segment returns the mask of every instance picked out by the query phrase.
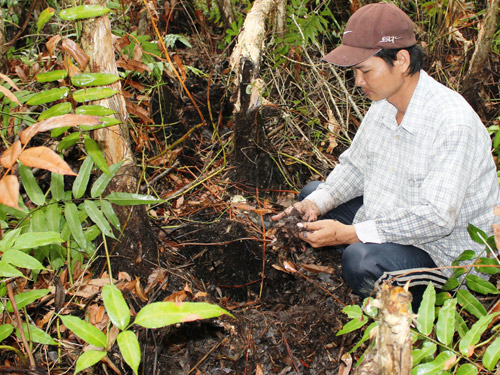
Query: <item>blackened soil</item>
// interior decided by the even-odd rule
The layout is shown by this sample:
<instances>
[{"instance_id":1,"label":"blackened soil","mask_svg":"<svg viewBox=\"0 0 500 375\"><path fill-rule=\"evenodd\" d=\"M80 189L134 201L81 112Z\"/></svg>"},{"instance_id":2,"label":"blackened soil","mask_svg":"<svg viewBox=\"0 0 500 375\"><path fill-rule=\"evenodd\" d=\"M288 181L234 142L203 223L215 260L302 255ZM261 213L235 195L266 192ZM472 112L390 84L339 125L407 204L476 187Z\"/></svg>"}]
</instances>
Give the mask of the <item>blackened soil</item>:
<instances>
[{"instance_id":1,"label":"blackened soil","mask_svg":"<svg viewBox=\"0 0 500 375\"><path fill-rule=\"evenodd\" d=\"M341 279L340 254L334 250L319 251L308 248L304 251L269 247L267 241L264 247L262 239L247 231L247 226L238 221L222 220L215 223L184 226L171 234L173 238L181 238L187 241L178 247L177 263L172 265L168 289L179 290L187 283L192 290L192 295L202 291L204 297L196 299L216 303L230 311L235 316L190 323L161 330L142 332L141 339L144 343L144 374L337 374L341 356L355 344L356 335L335 336L347 319L341 311L344 304L358 303ZM330 267L329 272L315 273L302 268L301 264ZM298 272L286 272L283 263L287 261L295 266Z\"/></svg>"}]
</instances>

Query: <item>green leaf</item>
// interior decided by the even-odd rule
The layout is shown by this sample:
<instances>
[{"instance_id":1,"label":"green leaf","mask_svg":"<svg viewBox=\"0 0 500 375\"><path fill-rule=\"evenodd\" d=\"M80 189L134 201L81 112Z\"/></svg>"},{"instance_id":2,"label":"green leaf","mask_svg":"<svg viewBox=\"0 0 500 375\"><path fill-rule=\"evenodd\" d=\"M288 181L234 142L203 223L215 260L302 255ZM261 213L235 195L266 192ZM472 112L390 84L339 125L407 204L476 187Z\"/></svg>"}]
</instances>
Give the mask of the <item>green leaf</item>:
<instances>
[{"instance_id":1,"label":"green leaf","mask_svg":"<svg viewBox=\"0 0 500 375\"><path fill-rule=\"evenodd\" d=\"M55 105L44 111L39 115L38 120L39 121L40 121L56 116L64 115L70 113L70 112L72 108L72 104L69 102L64 102Z\"/></svg>"},{"instance_id":2,"label":"green leaf","mask_svg":"<svg viewBox=\"0 0 500 375\"><path fill-rule=\"evenodd\" d=\"M99 105L81 105L75 109L75 113L78 114L88 115L99 116L106 116L111 115L117 113L117 112L109 108Z\"/></svg>"},{"instance_id":3,"label":"green leaf","mask_svg":"<svg viewBox=\"0 0 500 375\"><path fill-rule=\"evenodd\" d=\"M362 317L363 316L363 312L361 307L358 305L347 305L349 306L345 306L342 310L342 312L346 314L349 319L353 319Z\"/></svg>"},{"instance_id":4,"label":"green leaf","mask_svg":"<svg viewBox=\"0 0 500 375\"><path fill-rule=\"evenodd\" d=\"M217 317L224 314L232 316L229 312L216 305L199 302L187 302L183 303L165 302L156 302L145 306L139 311L134 322L136 324L146 328L159 328L178 323L210 318Z\"/></svg>"},{"instance_id":5,"label":"green leaf","mask_svg":"<svg viewBox=\"0 0 500 375\"><path fill-rule=\"evenodd\" d=\"M453 265L455 266L460 264L461 261L465 261L470 260L476 258L477 255L476 254L473 250L465 250L458 256L452 264Z\"/></svg>"},{"instance_id":6,"label":"green leaf","mask_svg":"<svg viewBox=\"0 0 500 375\"><path fill-rule=\"evenodd\" d=\"M126 302L120 290L113 284L108 284L103 287L102 292L102 296L105 307L111 321L114 325L122 330L126 329L130 321L130 314L129 307Z\"/></svg>"},{"instance_id":7,"label":"green leaf","mask_svg":"<svg viewBox=\"0 0 500 375\"><path fill-rule=\"evenodd\" d=\"M469 224L467 228L470 238L474 241L482 245L486 244L488 237L486 233L478 228L471 224Z\"/></svg>"},{"instance_id":8,"label":"green leaf","mask_svg":"<svg viewBox=\"0 0 500 375\"><path fill-rule=\"evenodd\" d=\"M418 330L425 335L429 335L431 333L434 326L435 314L435 309L436 293L433 284L429 283L423 295L422 301L418 310L417 327Z\"/></svg>"},{"instance_id":9,"label":"green leaf","mask_svg":"<svg viewBox=\"0 0 500 375\"><path fill-rule=\"evenodd\" d=\"M14 299L19 310L46 295L50 292L48 289L37 289L24 292L15 296ZM9 300L6 305L6 311L13 312L12 302Z\"/></svg>"},{"instance_id":10,"label":"green leaf","mask_svg":"<svg viewBox=\"0 0 500 375\"><path fill-rule=\"evenodd\" d=\"M488 327L489 323L493 320L494 317L500 314L500 313L496 313L481 317L477 322L472 325L470 329L463 338L459 341L459 349L462 354L468 357L470 357L473 353L474 346L478 343L482 335ZM472 351L469 351L471 347Z\"/></svg>"},{"instance_id":11,"label":"green leaf","mask_svg":"<svg viewBox=\"0 0 500 375\"><path fill-rule=\"evenodd\" d=\"M77 143L80 139L80 134L79 132L75 132L70 134L61 140L57 147L58 151L62 151L72 146Z\"/></svg>"},{"instance_id":12,"label":"green leaf","mask_svg":"<svg viewBox=\"0 0 500 375\"><path fill-rule=\"evenodd\" d=\"M48 204L50 205L46 206L46 211L47 227L49 231L57 232L59 234L61 227L62 213L62 209L60 205L56 204Z\"/></svg>"},{"instance_id":13,"label":"green leaf","mask_svg":"<svg viewBox=\"0 0 500 375\"><path fill-rule=\"evenodd\" d=\"M59 233L50 231L48 232L30 232L22 234L17 237L13 248L18 250L27 249L32 249L41 246L49 245L55 243L62 243L63 239L61 238Z\"/></svg>"},{"instance_id":14,"label":"green leaf","mask_svg":"<svg viewBox=\"0 0 500 375\"><path fill-rule=\"evenodd\" d=\"M57 80L61 80L66 78L68 74L67 70L53 70L55 71L46 72L37 74L35 78L39 83L52 82ZM71 107L71 103L60 103L63 104L70 104L70 108Z\"/></svg>"},{"instance_id":15,"label":"green leaf","mask_svg":"<svg viewBox=\"0 0 500 375\"><path fill-rule=\"evenodd\" d=\"M436 326L436 335L439 341L445 345L449 345L452 341L455 330L455 316L457 299L450 299L445 301L443 307L439 310L438 319Z\"/></svg>"},{"instance_id":16,"label":"green leaf","mask_svg":"<svg viewBox=\"0 0 500 375\"><path fill-rule=\"evenodd\" d=\"M100 330L96 327L89 323L77 317L73 316L65 315L60 315L61 319L64 325L69 329L77 336L84 341L90 344L95 346L104 348L107 346L107 342L106 335Z\"/></svg>"},{"instance_id":17,"label":"green leaf","mask_svg":"<svg viewBox=\"0 0 500 375\"><path fill-rule=\"evenodd\" d=\"M89 217L99 228L103 234L111 238L115 238L111 227L104 215L99 209L97 205L94 201L88 200L84 200L84 206L85 210Z\"/></svg>"},{"instance_id":18,"label":"green leaf","mask_svg":"<svg viewBox=\"0 0 500 375\"><path fill-rule=\"evenodd\" d=\"M109 169L108 165L102 152L97 143L92 139L88 135L84 134L84 142L85 148L88 153L96 165L101 171L111 177L111 173Z\"/></svg>"},{"instance_id":19,"label":"green leaf","mask_svg":"<svg viewBox=\"0 0 500 375\"><path fill-rule=\"evenodd\" d=\"M60 201L64 199L64 175L59 174L52 171L51 176L51 194L54 199L58 201ZM53 206L55 205L50 205Z\"/></svg>"},{"instance_id":20,"label":"green leaf","mask_svg":"<svg viewBox=\"0 0 500 375\"><path fill-rule=\"evenodd\" d=\"M61 88L55 88L41 92L32 96L32 97L25 102L29 105L39 105L48 103L63 99L67 97L69 93L69 87L63 87Z\"/></svg>"},{"instance_id":21,"label":"green leaf","mask_svg":"<svg viewBox=\"0 0 500 375\"><path fill-rule=\"evenodd\" d=\"M2 324L4 325L0 325L0 343L8 337L10 336L14 329L14 327L10 324Z\"/></svg>"},{"instance_id":22,"label":"green leaf","mask_svg":"<svg viewBox=\"0 0 500 375\"><path fill-rule=\"evenodd\" d=\"M139 342L135 334L131 331L123 331L118 335L117 340L118 345L121 353L126 363L130 366L134 373L134 374L138 374L138 369L141 359L141 354Z\"/></svg>"},{"instance_id":23,"label":"green leaf","mask_svg":"<svg viewBox=\"0 0 500 375\"><path fill-rule=\"evenodd\" d=\"M106 73L79 73L81 74L74 75L71 79L73 85L80 87L95 86L99 86L112 84L120 79L120 77L114 74Z\"/></svg>"},{"instance_id":24,"label":"green leaf","mask_svg":"<svg viewBox=\"0 0 500 375\"><path fill-rule=\"evenodd\" d=\"M13 247L14 244L21 232L22 228L18 226L18 228L11 230L6 231L3 236L3 237L0 241L0 252L4 252Z\"/></svg>"},{"instance_id":25,"label":"green leaf","mask_svg":"<svg viewBox=\"0 0 500 375\"><path fill-rule=\"evenodd\" d=\"M349 352L350 353L354 352L357 349L365 342L370 339L370 336L372 329L379 326L379 322L377 321L375 321L371 323L365 330L362 337L357 343Z\"/></svg>"},{"instance_id":26,"label":"green leaf","mask_svg":"<svg viewBox=\"0 0 500 375\"><path fill-rule=\"evenodd\" d=\"M478 372L478 368L475 366L469 363L467 363L462 365L461 365L456 372L455 375L476 375Z\"/></svg>"},{"instance_id":27,"label":"green leaf","mask_svg":"<svg viewBox=\"0 0 500 375\"><path fill-rule=\"evenodd\" d=\"M143 195L132 193L117 192L113 192L105 197L109 201L114 204L123 206L134 205L148 204L157 203L161 203L162 200L149 195Z\"/></svg>"},{"instance_id":28,"label":"green leaf","mask_svg":"<svg viewBox=\"0 0 500 375\"><path fill-rule=\"evenodd\" d=\"M121 230L121 225L119 220L110 202L106 200L101 200L101 208L108 221L118 230Z\"/></svg>"},{"instance_id":29,"label":"green leaf","mask_svg":"<svg viewBox=\"0 0 500 375\"><path fill-rule=\"evenodd\" d=\"M71 233L74 239L81 249L86 249L87 244L84 237L77 206L71 202L66 202L65 205L64 215Z\"/></svg>"},{"instance_id":30,"label":"green leaf","mask_svg":"<svg viewBox=\"0 0 500 375\"><path fill-rule=\"evenodd\" d=\"M103 174L96 180L92 186L91 191L91 197L94 198L100 197L106 188L113 177L114 177L121 167L124 161L120 161L110 166L109 169L111 175Z\"/></svg>"},{"instance_id":31,"label":"green leaf","mask_svg":"<svg viewBox=\"0 0 500 375\"><path fill-rule=\"evenodd\" d=\"M23 323L22 325L25 336L29 341L45 345L59 345L51 336L44 331L37 327L31 324L30 324L28 329L27 323ZM19 334L18 332L18 337L20 337Z\"/></svg>"},{"instance_id":32,"label":"green leaf","mask_svg":"<svg viewBox=\"0 0 500 375\"><path fill-rule=\"evenodd\" d=\"M441 292L436 294L436 306L441 306L445 303L444 302L452 298L449 292Z\"/></svg>"},{"instance_id":33,"label":"green leaf","mask_svg":"<svg viewBox=\"0 0 500 375\"><path fill-rule=\"evenodd\" d=\"M41 12L36 23L37 27L37 34L39 34L41 30L47 22L51 19L55 12L54 8L48 7ZM45 82L47 81L42 81Z\"/></svg>"},{"instance_id":34,"label":"green leaf","mask_svg":"<svg viewBox=\"0 0 500 375\"><path fill-rule=\"evenodd\" d=\"M23 268L35 270L39 270L46 269L39 261L30 255L14 249L10 249L2 255L2 260L10 264L19 268Z\"/></svg>"},{"instance_id":35,"label":"green leaf","mask_svg":"<svg viewBox=\"0 0 500 375\"><path fill-rule=\"evenodd\" d=\"M456 330L457 332L462 339L468 331L468 327L461 314L457 311L455 312Z\"/></svg>"},{"instance_id":36,"label":"green leaf","mask_svg":"<svg viewBox=\"0 0 500 375\"><path fill-rule=\"evenodd\" d=\"M467 286L473 291L483 294L487 295L488 294L500 294L500 292L494 285L480 277L476 275L470 274L465 278Z\"/></svg>"},{"instance_id":37,"label":"green leaf","mask_svg":"<svg viewBox=\"0 0 500 375\"><path fill-rule=\"evenodd\" d=\"M122 122L118 119L114 117L99 117L100 122L102 123L95 125L81 125L80 128L83 131L89 131L108 127L116 125L121 123Z\"/></svg>"},{"instance_id":38,"label":"green leaf","mask_svg":"<svg viewBox=\"0 0 500 375\"><path fill-rule=\"evenodd\" d=\"M72 191L74 199L80 199L84 194L87 188L90 177L94 163L93 162L93 158L89 157L86 157L81 166L78 175L75 180L73 184Z\"/></svg>"},{"instance_id":39,"label":"green leaf","mask_svg":"<svg viewBox=\"0 0 500 375\"><path fill-rule=\"evenodd\" d=\"M433 361L418 365L411 370L411 375L436 375L443 370L445 364L449 364L453 358L457 359L453 352L448 351L444 351L437 356ZM449 369L452 366L448 366Z\"/></svg>"},{"instance_id":40,"label":"green leaf","mask_svg":"<svg viewBox=\"0 0 500 375\"><path fill-rule=\"evenodd\" d=\"M25 276L21 272L11 265L4 261L0 260L0 277L10 278L13 277L21 277Z\"/></svg>"},{"instance_id":41,"label":"green leaf","mask_svg":"<svg viewBox=\"0 0 500 375\"><path fill-rule=\"evenodd\" d=\"M500 267L497 260L493 258L489 258L483 257L473 264L478 267L474 267L477 271L486 274L496 274L500 273Z\"/></svg>"},{"instance_id":42,"label":"green leaf","mask_svg":"<svg viewBox=\"0 0 500 375\"><path fill-rule=\"evenodd\" d=\"M25 189L28 196L33 203L38 206L45 204L45 197L34 176L30 168L26 167L21 163L19 163L19 172Z\"/></svg>"},{"instance_id":43,"label":"green leaf","mask_svg":"<svg viewBox=\"0 0 500 375\"><path fill-rule=\"evenodd\" d=\"M344 325L341 330L337 332L337 336L352 332L359 329L363 326L368 322L368 318L365 316L361 316L363 317L358 317L351 320Z\"/></svg>"},{"instance_id":44,"label":"green leaf","mask_svg":"<svg viewBox=\"0 0 500 375\"><path fill-rule=\"evenodd\" d=\"M97 87L95 88L83 89L75 91L73 94L73 99L77 102L81 102L79 103L90 101L94 101L103 99L108 98L116 94L119 91L114 89L103 87Z\"/></svg>"},{"instance_id":45,"label":"green leaf","mask_svg":"<svg viewBox=\"0 0 500 375\"><path fill-rule=\"evenodd\" d=\"M102 16L106 14L112 10L108 8L100 5L82 5L78 6L67 8L59 12L59 17L64 20L69 21L90 18Z\"/></svg>"},{"instance_id":46,"label":"green leaf","mask_svg":"<svg viewBox=\"0 0 500 375\"><path fill-rule=\"evenodd\" d=\"M411 354L412 356L412 363L413 367L417 366L421 361L432 356L433 356L437 349L437 345L436 344L431 342L432 341L424 341L419 349L414 349Z\"/></svg>"},{"instance_id":47,"label":"green leaf","mask_svg":"<svg viewBox=\"0 0 500 375\"><path fill-rule=\"evenodd\" d=\"M85 352L78 358L78 359L76 363L75 370L75 374L88 368L92 366L93 366L104 358L107 354L107 351L89 350Z\"/></svg>"},{"instance_id":48,"label":"green leaf","mask_svg":"<svg viewBox=\"0 0 500 375\"><path fill-rule=\"evenodd\" d=\"M459 304L467 311L476 317L480 318L488 313L484 307L469 291L464 289L457 290L457 299Z\"/></svg>"},{"instance_id":49,"label":"green leaf","mask_svg":"<svg viewBox=\"0 0 500 375\"><path fill-rule=\"evenodd\" d=\"M488 370L493 371L500 358L500 337L497 337L494 342L490 345L488 347L484 353L482 362L483 364Z\"/></svg>"}]
</instances>

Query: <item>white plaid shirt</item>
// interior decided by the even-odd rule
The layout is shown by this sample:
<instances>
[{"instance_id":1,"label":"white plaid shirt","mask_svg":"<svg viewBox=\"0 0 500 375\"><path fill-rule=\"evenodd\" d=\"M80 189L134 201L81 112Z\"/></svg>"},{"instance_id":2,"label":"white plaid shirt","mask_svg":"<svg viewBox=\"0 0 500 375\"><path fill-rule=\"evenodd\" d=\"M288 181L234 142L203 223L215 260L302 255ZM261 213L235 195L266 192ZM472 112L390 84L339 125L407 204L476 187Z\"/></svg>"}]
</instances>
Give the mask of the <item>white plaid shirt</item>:
<instances>
[{"instance_id":1,"label":"white plaid shirt","mask_svg":"<svg viewBox=\"0 0 500 375\"><path fill-rule=\"evenodd\" d=\"M421 70L419 81L400 126L396 122L396 108L385 100L373 102L362 123L349 149L340 156L339 163L320 187L306 198L316 203L322 214L351 199L363 195L364 204L357 213L354 221L356 232L362 242L411 244L426 250L438 266L448 266L463 251L468 249L481 250L485 247L471 241L467 231L469 222L491 235L491 224L499 220L493 213L494 206L500 204L500 191L494 163L491 153L491 140L485 127L477 115L462 96L437 82Z\"/></svg>"}]
</instances>

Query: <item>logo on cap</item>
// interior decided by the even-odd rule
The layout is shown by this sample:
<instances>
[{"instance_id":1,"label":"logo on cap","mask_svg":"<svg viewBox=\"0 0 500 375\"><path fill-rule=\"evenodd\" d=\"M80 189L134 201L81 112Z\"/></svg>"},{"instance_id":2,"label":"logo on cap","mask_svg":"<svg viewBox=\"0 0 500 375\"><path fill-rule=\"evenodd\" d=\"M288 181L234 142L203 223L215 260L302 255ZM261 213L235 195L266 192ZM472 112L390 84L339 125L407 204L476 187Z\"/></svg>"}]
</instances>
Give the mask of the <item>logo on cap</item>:
<instances>
[{"instance_id":1,"label":"logo on cap","mask_svg":"<svg viewBox=\"0 0 500 375\"><path fill-rule=\"evenodd\" d=\"M401 37L395 36L383 36L379 43L390 43L394 44L396 39L401 39Z\"/></svg>"}]
</instances>

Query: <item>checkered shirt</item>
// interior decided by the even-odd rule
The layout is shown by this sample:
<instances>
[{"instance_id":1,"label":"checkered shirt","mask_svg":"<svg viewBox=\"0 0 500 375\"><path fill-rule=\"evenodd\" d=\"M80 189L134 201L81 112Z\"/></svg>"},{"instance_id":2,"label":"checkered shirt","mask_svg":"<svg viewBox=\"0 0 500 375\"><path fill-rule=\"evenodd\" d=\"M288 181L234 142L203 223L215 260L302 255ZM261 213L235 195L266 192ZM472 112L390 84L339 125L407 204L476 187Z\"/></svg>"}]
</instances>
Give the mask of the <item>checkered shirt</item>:
<instances>
[{"instance_id":1,"label":"checkered shirt","mask_svg":"<svg viewBox=\"0 0 500 375\"><path fill-rule=\"evenodd\" d=\"M383 243L387 242L414 245L427 251L438 266L448 266L462 252L467 249L480 250L485 248L470 239L467 230L469 222L491 235L491 224L500 220L493 214L494 206L500 204L500 191L494 162L491 153L491 141L487 131L478 116L462 96L437 82L421 70L419 81L400 126L396 122L396 108L385 100L372 103L349 149L340 156L338 164L319 188L306 198L315 202L323 214L343 203L363 194L364 204L356 214L354 222L356 233L362 242Z\"/></svg>"}]
</instances>

